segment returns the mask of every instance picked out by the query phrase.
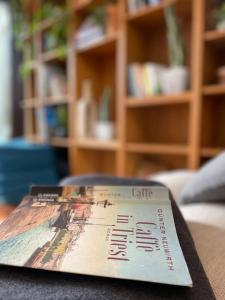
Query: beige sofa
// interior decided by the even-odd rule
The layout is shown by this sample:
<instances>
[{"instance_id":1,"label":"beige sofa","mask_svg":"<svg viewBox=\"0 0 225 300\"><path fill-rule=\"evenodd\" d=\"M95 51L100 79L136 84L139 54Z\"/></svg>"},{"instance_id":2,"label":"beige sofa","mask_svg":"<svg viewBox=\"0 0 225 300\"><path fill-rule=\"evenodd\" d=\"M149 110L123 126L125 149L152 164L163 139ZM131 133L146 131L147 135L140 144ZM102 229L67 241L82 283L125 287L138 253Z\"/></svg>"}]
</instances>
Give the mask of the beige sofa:
<instances>
[{"instance_id":1,"label":"beige sofa","mask_svg":"<svg viewBox=\"0 0 225 300\"><path fill-rule=\"evenodd\" d=\"M190 180L194 173L189 171L178 171L174 172L170 172L158 174L149 178L149 179L158 181L168 186L172 192L175 199L178 204L183 215L188 225L195 243L198 253L208 277L217 299L221 300L225 300L225 202L220 204L216 203L201 203L187 204L185 205L180 203L180 194L185 184Z\"/></svg>"}]
</instances>

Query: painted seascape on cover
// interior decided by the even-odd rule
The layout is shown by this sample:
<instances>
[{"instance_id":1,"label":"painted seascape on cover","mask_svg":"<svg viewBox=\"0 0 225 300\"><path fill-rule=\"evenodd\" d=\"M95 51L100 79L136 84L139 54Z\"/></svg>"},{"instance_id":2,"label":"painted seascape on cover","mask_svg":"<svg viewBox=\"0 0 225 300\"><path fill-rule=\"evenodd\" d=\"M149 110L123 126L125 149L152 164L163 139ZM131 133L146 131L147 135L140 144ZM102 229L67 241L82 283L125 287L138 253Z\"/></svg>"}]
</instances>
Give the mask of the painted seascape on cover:
<instances>
[{"instance_id":1,"label":"painted seascape on cover","mask_svg":"<svg viewBox=\"0 0 225 300\"><path fill-rule=\"evenodd\" d=\"M138 280L178 285L191 286L192 282L176 233L168 192L164 187L151 187L87 186L66 186L68 187L46 189L40 187L37 193L25 197L19 206L0 226L0 264L19 266L57 271Z\"/></svg>"}]
</instances>

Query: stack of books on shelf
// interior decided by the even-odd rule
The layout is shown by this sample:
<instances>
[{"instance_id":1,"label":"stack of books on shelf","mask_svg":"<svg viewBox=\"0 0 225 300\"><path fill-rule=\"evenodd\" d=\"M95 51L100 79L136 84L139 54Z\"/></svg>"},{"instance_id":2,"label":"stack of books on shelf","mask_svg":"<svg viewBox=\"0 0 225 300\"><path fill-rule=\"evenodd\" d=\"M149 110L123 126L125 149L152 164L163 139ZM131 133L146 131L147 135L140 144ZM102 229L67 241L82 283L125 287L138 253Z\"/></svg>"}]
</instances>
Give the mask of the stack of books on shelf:
<instances>
[{"instance_id":1,"label":"stack of books on shelf","mask_svg":"<svg viewBox=\"0 0 225 300\"><path fill-rule=\"evenodd\" d=\"M136 97L143 97L155 95L159 94L161 92L160 85L160 79L161 73L162 71L165 67L159 64L148 62L150 63L139 64L141 63L133 63L128 66L128 92L129 96Z\"/></svg>"},{"instance_id":2,"label":"stack of books on shelf","mask_svg":"<svg viewBox=\"0 0 225 300\"><path fill-rule=\"evenodd\" d=\"M77 49L81 49L86 47L96 42L100 41L104 38L105 34L105 32L104 27L96 23L91 19L86 18L88 19L86 20L82 23L75 36L75 41L74 41L76 50Z\"/></svg>"},{"instance_id":3,"label":"stack of books on shelf","mask_svg":"<svg viewBox=\"0 0 225 300\"><path fill-rule=\"evenodd\" d=\"M41 73L39 77L38 86L38 90L40 97L59 97L67 95L68 89L66 73L63 67L56 65L43 65L39 68Z\"/></svg>"},{"instance_id":4,"label":"stack of books on shelf","mask_svg":"<svg viewBox=\"0 0 225 300\"><path fill-rule=\"evenodd\" d=\"M159 4L162 1L160 0L128 0L128 11L129 13L133 13L147 6L150 6Z\"/></svg>"},{"instance_id":5,"label":"stack of books on shelf","mask_svg":"<svg viewBox=\"0 0 225 300\"><path fill-rule=\"evenodd\" d=\"M52 106L43 108L41 107L36 110L36 127L37 133L41 140L47 142L53 137L66 138L68 135L68 110L67 105L58 105L56 106Z\"/></svg>"}]
</instances>

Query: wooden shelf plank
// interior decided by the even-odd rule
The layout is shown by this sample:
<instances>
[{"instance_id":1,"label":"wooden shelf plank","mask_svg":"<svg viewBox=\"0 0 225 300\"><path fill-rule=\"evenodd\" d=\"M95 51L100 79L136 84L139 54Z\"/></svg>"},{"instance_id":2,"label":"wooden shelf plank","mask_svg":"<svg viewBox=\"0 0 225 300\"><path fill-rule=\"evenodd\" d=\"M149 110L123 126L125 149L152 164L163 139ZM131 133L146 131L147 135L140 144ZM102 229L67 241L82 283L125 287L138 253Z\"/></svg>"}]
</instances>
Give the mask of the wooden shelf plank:
<instances>
[{"instance_id":1,"label":"wooden shelf plank","mask_svg":"<svg viewBox=\"0 0 225 300\"><path fill-rule=\"evenodd\" d=\"M223 42L224 45L225 37L225 30L223 31L215 30L211 30L206 32L205 31L204 37L205 41L210 42Z\"/></svg>"},{"instance_id":2,"label":"wooden shelf plank","mask_svg":"<svg viewBox=\"0 0 225 300\"><path fill-rule=\"evenodd\" d=\"M141 8L136 11L129 13L128 13L126 18L128 22L131 22L145 27L145 25L152 26L152 27L157 25L164 26L165 24L164 9L168 6L172 5L176 5L176 12L180 15L187 16L191 14L191 9L190 0L162 0L159 4L153 5L147 5L142 8Z\"/></svg>"},{"instance_id":3,"label":"wooden shelf plank","mask_svg":"<svg viewBox=\"0 0 225 300\"><path fill-rule=\"evenodd\" d=\"M56 147L60 147L65 148L69 147L70 143L70 139L68 138L52 137L51 137L49 141L49 144Z\"/></svg>"},{"instance_id":4,"label":"wooden shelf plank","mask_svg":"<svg viewBox=\"0 0 225 300\"><path fill-rule=\"evenodd\" d=\"M25 134L25 138L31 142L35 142L37 140L35 135L33 134Z\"/></svg>"},{"instance_id":5,"label":"wooden shelf plank","mask_svg":"<svg viewBox=\"0 0 225 300\"><path fill-rule=\"evenodd\" d=\"M70 143L70 139L68 138L52 137L47 141L43 140L43 138L37 135L31 134L25 136L26 139L32 142L40 144L48 144L56 147L60 147L64 148L69 147Z\"/></svg>"},{"instance_id":6,"label":"wooden shelf plank","mask_svg":"<svg viewBox=\"0 0 225 300\"><path fill-rule=\"evenodd\" d=\"M81 139L77 141L77 146L80 148L90 149L97 150L115 150L117 149L119 144L118 143L116 140L104 141L100 141L95 139L89 138L84 138L86 139Z\"/></svg>"},{"instance_id":7,"label":"wooden shelf plank","mask_svg":"<svg viewBox=\"0 0 225 300\"><path fill-rule=\"evenodd\" d=\"M147 19L149 19L149 15L160 13L160 15L163 14L163 11L166 6L173 4L177 1L175 0L165 0L160 3L156 5L147 5L142 8L141 8L134 12L128 14L127 16L127 20L130 21L144 21Z\"/></svg>"},{"instance_id":8,"label":"wooden shelf plank","mask_svg":"<svg viewBox=\"0 0 225 300\"><path fill-rule=\"evenodd\" d=\"M225 150L221 148L205 147L203 147L201 150L201 156L204 157L209 157L207 158L213 157L217 155L221 152Z\"/></svg>"},{"instance_id":9,"label":"wooden shelf plank","mask_svg":"<svg viewBox=\"0 0 225 300\"><path fill-rule=\"evenodd\" d=\"M213 85L208 85L203 87L203 94L206 95L220 95L225 94L225 85L221 84L215 84Z\"/></svg>"},{"instance_id":10,"label":"wooden shelf plank","mask_svg":"<svg viewBox=\"0 0 225 300\"><path fill-rule=\"evenodd\" d=\"M93 7L97 5L101 5L102 3L102 1L100 0L84 0L86 1L82 0L84 1L74 1L73 9L77 12L84 12L88 11L91 7Z\"/></svg>"},{"instance_id":11,"label":"wooden shelf plank","mask_svg":"<svg viewBox=\"0 0 225 300\"><path fill-rule=\"evenodd\" d=\"M127 106L130 107L153 106L162 105L167 105L183 103L187 103L191 101L192 99L192 93L190 92L185 92L185 93L169 95L157 95L144 98L129 97L127 100Z\"/></svg>"},{"instance_id":12,"label":"wooden shelf plank","mask_svg":"<svg viewBox=\"0 0 225 300\"><path fill-rule=\"evenodd\" d=\"M26 64L29 64L29 68L33 71L38 67L39 63L40 62L36 59L28 59L24 61Z\"/></svg>"},{"instance_id":13,"label":"wooden shelf plank","mask_svg":"<svg viewBox=\"0 0 225 300\"><path fill-rule=\"evenodd\" d=\"M28 34L23 34L25 35L21 38L22 42L31 42L29 43L33 42L33 38L35 35L35 33L31 34L32 33L26 33Z\"/></svg>"},{"instance_id":14,"label":"wooden shelf plank","mask_svg":"<svg viewBox=\"0 0 225 300\"><path fill-rule=\"evenodd\" d=\"M70 101L70 96L68 95L64 95L60 96L51 96L44 98L43 99L43 104L44 106L48 106L57 105L66 104L70 103L71 99Z\"/></svg>"},{"instance_id":15,"label":"wooden shelf plank","mask_svg":"<svg viewBox=\"0 0 225 300\"><path fill-rule=\"evenodd\" d=\"M76 48L76 52L79 54L95 54L99 55L111 53L115 50L116 46L117 36L117 34L112 34L114 35L107 36L103 36L101 39L91 43L81 48Z\"/></svg>"},{"instance_id":16,"label":"wooden shelf plank","mask_svg":"<svg viewBox=\"0 0 225 300\"><path fill-rule=\"evenodd\" d=\"M59 49L52 49L54 50L50 50L46 52L41 55L41 61L47 63L47 62L56 61L64 61L65 59L61 57L59 53Z\"/></svg>"},{"instance_id":17,"label":"wooden shelf plank","mask_svg":"<svg viewBox=\"0 0 225 300\"><path fill-rule=\"evenodd\" d=\"M186 155L189 153L189 149L188 146L184 145L180 145L174 144L173 145L169 144L164 144L144 143L128 143L126 151L127 150L128 152L141 153L159 154L178 155Z\"/></svg>"},{"instance_id":18,"label":"wooden shelf plank","mask_svg":"<svg viewBox=\"0 0 225 300\"><path fill-rule=\"evenodd\" d=\"M39 23L38 30L39 31L44 31L51 28L52 26L58 22L59 22L62 17L61 15L58 16L50 17L44 20L43 20Z\"/></svg>"},{"instance_id":19,"label":"wooden shelf plank","mask_svg":"<svg viewBox=\"0 0 225 300\"><path fill-rule=\"evenodd\" d=\"M29 109L37 107L48 106L58 105L67 104L71 102L71 100L70 96L66 95L61 95L63 96L57 96L52 97L52 96L40 99L36 98L29 99L25 99L22 103L22 108L25 109Z\"/></svg>"},{"instance_id":20,"label":"wooden shelf plank","mask_svg":"<svg viewBox=\"0 0 225 300\"><path fill-rule=\"evenodd\" d=\"M23 109L30 109L36 107L38 102L39 102L39 99L35 98L31 98L29 99L25 99L22 101L22 105L21 105Z\"/></svg>"}]
</instances>

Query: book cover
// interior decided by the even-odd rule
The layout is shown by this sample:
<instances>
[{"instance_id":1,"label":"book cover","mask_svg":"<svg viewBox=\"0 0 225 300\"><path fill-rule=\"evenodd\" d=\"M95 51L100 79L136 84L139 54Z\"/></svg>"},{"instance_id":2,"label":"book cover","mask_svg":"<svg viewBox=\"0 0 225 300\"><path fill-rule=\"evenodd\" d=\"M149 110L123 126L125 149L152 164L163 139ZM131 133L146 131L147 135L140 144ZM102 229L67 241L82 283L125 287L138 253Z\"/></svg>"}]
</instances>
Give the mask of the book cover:
<instances>
[{"instance_id":1,"label":"book cover","mask_svg":"<svg viewBox=\"0 0 225 300\"><path fill-rule=\"evenodd\" d=\"M145 281L184 286L192 286L192 281L176 233L168 190L162 187L142 187L102 186L68 186L64 187L34 187L29 196L25 197L19 206L0 226L0 264L42 269L106 277Z\"/></svg>"}]
</instances>

